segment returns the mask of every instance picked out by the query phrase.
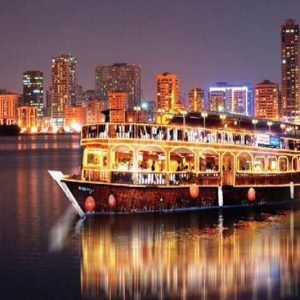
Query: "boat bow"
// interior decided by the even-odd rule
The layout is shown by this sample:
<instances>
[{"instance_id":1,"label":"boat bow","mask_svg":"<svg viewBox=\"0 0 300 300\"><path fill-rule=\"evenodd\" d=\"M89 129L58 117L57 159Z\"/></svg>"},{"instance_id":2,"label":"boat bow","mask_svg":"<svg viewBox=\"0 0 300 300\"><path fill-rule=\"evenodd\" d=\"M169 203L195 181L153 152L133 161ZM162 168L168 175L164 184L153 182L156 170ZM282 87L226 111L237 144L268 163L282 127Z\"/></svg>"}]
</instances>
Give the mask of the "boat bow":
<instances>
[{"instance_id":1,"label":"boat bow","mask_svg":"<svg viewBox=\"0 0 300 300\"><path fill-rule=\"evenodd\" d=\"M66 184L61 180L65 175L60 171L48 170L49 173L52 178L54 179L65 194L79 215L80 217L84 217L85 215L84 211L82 210L77 201L71 192Z\"/></svg>"}]
</instances>

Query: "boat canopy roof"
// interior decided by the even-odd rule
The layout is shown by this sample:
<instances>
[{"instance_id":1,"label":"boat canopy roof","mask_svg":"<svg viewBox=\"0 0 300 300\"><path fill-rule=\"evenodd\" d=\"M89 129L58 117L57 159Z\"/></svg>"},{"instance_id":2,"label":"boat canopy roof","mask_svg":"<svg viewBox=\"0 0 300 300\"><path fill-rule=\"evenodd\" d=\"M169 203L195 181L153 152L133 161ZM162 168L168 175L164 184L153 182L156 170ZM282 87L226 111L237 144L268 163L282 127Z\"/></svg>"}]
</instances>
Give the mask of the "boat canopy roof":
<instances>
[{"instance_id":1,"label":"boat canopy roof","mask_svg":"<svg viewBox=\"0 0 300 300\"><path fill-rule=\"evenodd\" d=\"M179 114L173 116L172 120L170 121L170 125L183 125L184 122L186 126L192 127L203 126L210 129L223 129L225 125L227 129L237 130L238 129L253 131L256 130L259 132L267 132L271 131L275 135L287 137L295 137L300 138L300 126L296 124L289 123L271 120L269 119L258 119L250 117L247 117L235 114L229 114L213 112L208 112L204 117L202 112L192 112L184 116Z\"/></svg>"}]
</instances>

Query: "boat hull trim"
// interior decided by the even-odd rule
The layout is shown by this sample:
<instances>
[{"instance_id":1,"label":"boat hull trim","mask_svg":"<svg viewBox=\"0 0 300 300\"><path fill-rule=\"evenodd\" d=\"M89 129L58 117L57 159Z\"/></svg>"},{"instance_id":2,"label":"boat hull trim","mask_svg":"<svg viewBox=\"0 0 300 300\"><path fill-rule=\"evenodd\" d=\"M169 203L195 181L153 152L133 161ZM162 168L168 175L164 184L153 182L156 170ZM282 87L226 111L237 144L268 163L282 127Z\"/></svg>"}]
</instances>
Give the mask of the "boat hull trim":
<instances>
[{"instance_id":1,"label":"boat hull trim","mask_svg":"<svg viewBox=\"0 0 300 300\"><path fill-rule=\"evenodd\" d=\"M115 184L100 182L91 182L65 177L61 171L49 171L50 175L58 184L81 217L91 214L98 213L109 214L130 213L163 212L169 212L181 210L206 209L210 209L224 207L251 206L257 206L279 204L291 201L296 201L300 199L300 187L295 185L292 195L290 186L266 187L255 187L255 199L249 197L249 187L243 187L223 186L221 189L219 186L211 187L198 186L199 190L199 194L196 198L191 195L189 186L178 186L174 187L170 186L139 186Z\"/></svg>"}]
</instances>

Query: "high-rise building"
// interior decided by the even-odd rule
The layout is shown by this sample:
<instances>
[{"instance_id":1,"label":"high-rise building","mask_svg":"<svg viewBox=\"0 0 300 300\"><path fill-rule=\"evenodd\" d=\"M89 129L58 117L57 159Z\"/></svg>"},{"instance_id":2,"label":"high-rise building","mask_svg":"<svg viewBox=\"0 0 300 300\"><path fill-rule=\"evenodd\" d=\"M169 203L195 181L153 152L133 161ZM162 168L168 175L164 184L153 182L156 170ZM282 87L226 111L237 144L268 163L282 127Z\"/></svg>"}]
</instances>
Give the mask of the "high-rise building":
<instances>
[{"instance_id":1,"label":"high-rise building","mask_svg":"<svg viewBox=\"0 0 300 300\"><path fill-rule=\"evenodd\" d=\"M104 111L106 108L107 110L107 101L95 99L89 99L86 101L87 115L87 123L89 124L93 124L103 122L105 121L105 115L101 112Z\"/></svg>"},{"instance_id":2,"label":"high-rise building","mask_svg":"<svg viewBox=\"0 0 300 300\"><path fill-rule=\"evenodd\" d=\"M76 87L76 59L69 54L63 54L59 56L52 59L52 80L51 93L52 91L51 100L51 114L52 122L61 127L64 123L64 112L66 106L75 106L76 102L76 95L75 91Z\"/></svg>"},{"instance_id":3,"label":"high-rise building","mask_svg":"<svg viewBox=\"0 0 300 300\"><path fill-rule=\"evenodd\" d=\"M188 94L188 101L189 105L188 106L188 110L192 112L192 111L197 112L204 111L204 90L200 88L196 87L193 88Z\"/></svg>"},{"instance_id":4,"label":"high-rise building","mask_svg":"<svg viewBox=\"0 0 300 300\"><path fill-rule=\"evenodd\" d=\"M141 96L141 67L140 65L121 63L116 63L110 66L97 65L95 69L95 84L96 88L97 98L108 101L108 92L123 92L128 94L128 108L132 108L140 104Z\"/></svg>"},{"instance_id":5,"label":"high-rise building","mask_svg":"<svg viewBox=\"0 0 300 300\"><path fill-rule=\"evenodd\" d=\"M65 107L64 120L64 125L65 127L69 127L73 129L79 130L81 127L87 123L87 114L86 109L85 107L81 107L67 106L69 107Z\"/></svg>"},{"instance_id":6,"label":"high-rise building","mask_svg":"<svg viewBox=\"0 0 300 300\"><path fill-rule=\"evenodd\" d=\"M262 82L255 85L255 117L260 118L264 118L278 120L279 116L278 111L278 84L266 80Z\"/></svg>"},{"instance_id":7,"label":"high-rise building","mask_svg":"<svg viewBox=\"0 0 300 300\"><path fill-rule=\"evenodd\" d=\"M163 110L166 112L175 112L173 113L180 112L178 111L183 108L180 102L179 85L179 80L177 76L177 75L169 73L161 73L163 74L158 74L156 78L156 87L157 92L156 97L156 111Z\"/></svg>"},{"instance_id":8,"label":"high-rise building","mask_svg":"<svg viewBox=\"0 0 300 300\"><path fill-rule=\"evenodd\" d=\"M22 128L25 128L30 129L38 126L37 117L37 108L33 106L21 106L17 108L17 112L18 126Z\"/></svg>"},{"instance_id":9,"label":"high-rise building","mask_svg":"<svg viewBox=\"0 0 300 300\"><path fill-rule=\"evenodd\" d=\"M44 88L43 83L44 79L43 74L41 71L27 71L23 73L23 103L21 103L25 106L29 106L36 107L37 111L37 117L40 118L44 116Z\"/></svg>"},{"instance_id":10,"label":"high-rise building","mask_svg":"<svg viewBox=\"0 0 300 300\"><path fill-rule=\"evenodd\" d=\"M281 29L281 77L282 99L282 116L284 120L288 121L292 121L299 120L300 116L300 106L299 83L299 25L295 24L295 20L286 20Z\"/></svg>"},{"instance_id":11,"label":"high-rise building","mask_svg":"<svg viewBox=\"0 0 300 300\"><path fill-rule=\"evenodd\" d=\"M244 115L249 116L248 109L248 87L244 86L232 86L225 83L219 83L214 87L209 88L209 102L208 104L209 110L214 111L232 113Z\"/></svg>"},{"instance_id":12,"label":"high-rise building","mask_svg":"<svg viewBox=\"0 0 300 300\"><path fill-rule=\"evenodd\" d=\"M253 117L254 117L255 111L254 113L255 109L255 105L254 94L254 88L252 84L249 88L248 86L248 116Z\"/></svg>"},{"instance_id":13,"label":"high-rise building","mask_svg":"<svg viewBox=\"0 0 300 300\"><path fill-rule=\"evenodd\" d=\"M108 103L109 101L108 107L110 111L110 122L125 122L126 118L126 109L127 109L126 105L128 102L128 94L124 92L109 92L108 95Z\"/></svg>"},{"instance_id":14,"label":"high-rise building","mask_svg":"<svg viewBox=\"0 0 300 300\"><path fill-rule=\"evenodd\" d=\"M17 107L19 99L19 95L15 93L9 92L5 90L0 90L0 125L4 124L8 125L17 123Z\"/></svg>"}]
</instances>

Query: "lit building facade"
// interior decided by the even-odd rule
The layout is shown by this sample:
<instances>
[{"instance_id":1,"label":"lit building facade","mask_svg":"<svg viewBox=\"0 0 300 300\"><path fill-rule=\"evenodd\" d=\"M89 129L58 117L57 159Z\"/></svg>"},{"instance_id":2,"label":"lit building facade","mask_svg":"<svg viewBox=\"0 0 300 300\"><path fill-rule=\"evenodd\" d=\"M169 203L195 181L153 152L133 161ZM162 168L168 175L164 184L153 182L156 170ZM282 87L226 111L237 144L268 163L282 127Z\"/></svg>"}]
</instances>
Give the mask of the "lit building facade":
<instances>
[{"instance_id":1,"label":"lit building facade","mask_svg":"<svg viewBox=\"0 0 300 300\"><path fill-rule=\"evenodd\" d=\"M63 54L58 57L52 59L52 79L51 93L52 91L51 100L51 115L52 121L55 125L62 126L64 123L65 106L75 106L76 100L76 59L69 54Z\"/></svg>"},{"instance_id":2,"label":"lit building facade","mask_svg":"<svg viewBox=\"0 0 300 300\"><path fill-rule=\"evenodd\" d=\"M108 95L108 107L110 111L110 122L125 122L126 118L126 112L127 108L126 104L128 103L128 94L124 92L109 92Z\"/></svg>"},{"instance_id":3,"label":"lit building facade","mask_svg":"<svg viewBox=\"0 0 300 300\"><path fill-rule=\"evenodd\" d=\"M91 100L87 100L86 104L87 112L87 123L90 124L100 123L105 121L105 115L101 112L104 111L106 108L107 110L107 102L103 100L93 99L89 99Z\"/></svg>"},{"instance_id":4,"label":"lit building facade","mask_svg":"<svg viewBox=\"0 0 300 300\"><path fill-rule=\"evenodd\" d=\"M248 87L248 114L250 117L254 117L255 113L255 101L254 99L255 89L251 84L251 87Z\"/></svg>"},{"instance_id":5,"label":"lit building facade","mask_svg":"<svg viewBox=\"0 0 300 300\"><path fill-rule=\"evenodd\" d=\"M9 92L5 90L0 90L0 125L5 124L9 125L18 123L17 122L17 108L19 97L19 95L15 93Z\"/></svg>"},{"instance_id":6,"label":"lit building facade","mask_svg":"<svg viewBox=\"0 0 300 300\"><path fill-rule=\"evenodd\" d=\"M204 111L204 90L200 88L196 87L193 88L188 94L188 110L190 111L199 112Z\"/></svg>"},{"instance_id":7,"label":"lit building facade","mask_svg":"<svg viewBox=\"0 0 300 300\"><path fill-rule=\"evenodd\" d=\"M264 118L277 120L279 119L278 106L278 84L271 82L267 80L262 82L255 85L255 117L258 118Z\"/></svg>"},{"instance_id":8,"label":"lit building facade","mask_svg":"<svg viewBox=\"0 0 300 300\"><path fill-rule=\"evenodd\" d=\"M37 117L37 107L29 106L21 106L17 108L17 113L18 125L20 128L24 128L28 129L33 128L38 126Z\"/></svg>"},{"instance_id":9,"label":"lit building facade","mask_svg":"<svg viewBox=\"0 0 300 300\"><path fill-rule=\"evenodd\" d=\"M81 107L67 106L66 108L65 106L64 122L64 126L67 127L75 127L73 126L81 127L87 123L87 111L85 107Z\"/></svg>"},{"instance_id":10,"label":"lit building facade","mask_svg":"<svg viewBox=\"0 0 300 300\"><path fill-rule=\"evenodd\" d=\"M27 71L23 73L23 105L26 106L36 107L37 111L37 116L41 119L44 115L44 77L42 72L40 71Z\"/></svg>"},{"instance_id":11,"label":"lit building facade","mask_svg":"<svg viewBox=\"0 0 300 300\"><path fill-rule=\"evenodd\" d=\"M95 69L95 85L96 89L97 97L104 100L108 100L109 96L108 95L109 92L123 92L128 94L128 108L132 108L137 105L140 105L141 95L141 66L134 64L118 63L109 66L97 65Z\"/></svg>"},{"instance_id":12,"label":"lit building facade","mask_svg":"<svg viewBox=\"0 0 300 300\"><path fill-rule=\"evenodd\" d=\"M225 83L223 83L209 89L209 100L208 107L210 111L215 111L222 112L239 114L249 116L248 109L248 87L244 86L231 86Z\"/></svg>"},{"instance_id":13,"label":"lit building facade","mask_svg":"<svg viewBox=\"0 0 300 300\"><path fill-rule=\"evenodd\" d=\"M289 121L294 121L300 118L300 112L299 79L299 25L295 24L294 20L288 20L282 25L281 32L281 76L282 98L282 116L284 120Z\"/></svg>"},{"instance_id":14,"label":"lit building facade","mask_svg":"<svg viewBox=\"0 0 300 300\"><path fill-rule=\"evenodd\" d=\"M180 101L179 84L179 80L177 76L177 75L169 73L161 73L163 74L158 74L156 78L156 91L157 89L156 98L156 111L163 110L166 112L174 112L178 111L181 106Z\"/></svg>"}]
</instances>

